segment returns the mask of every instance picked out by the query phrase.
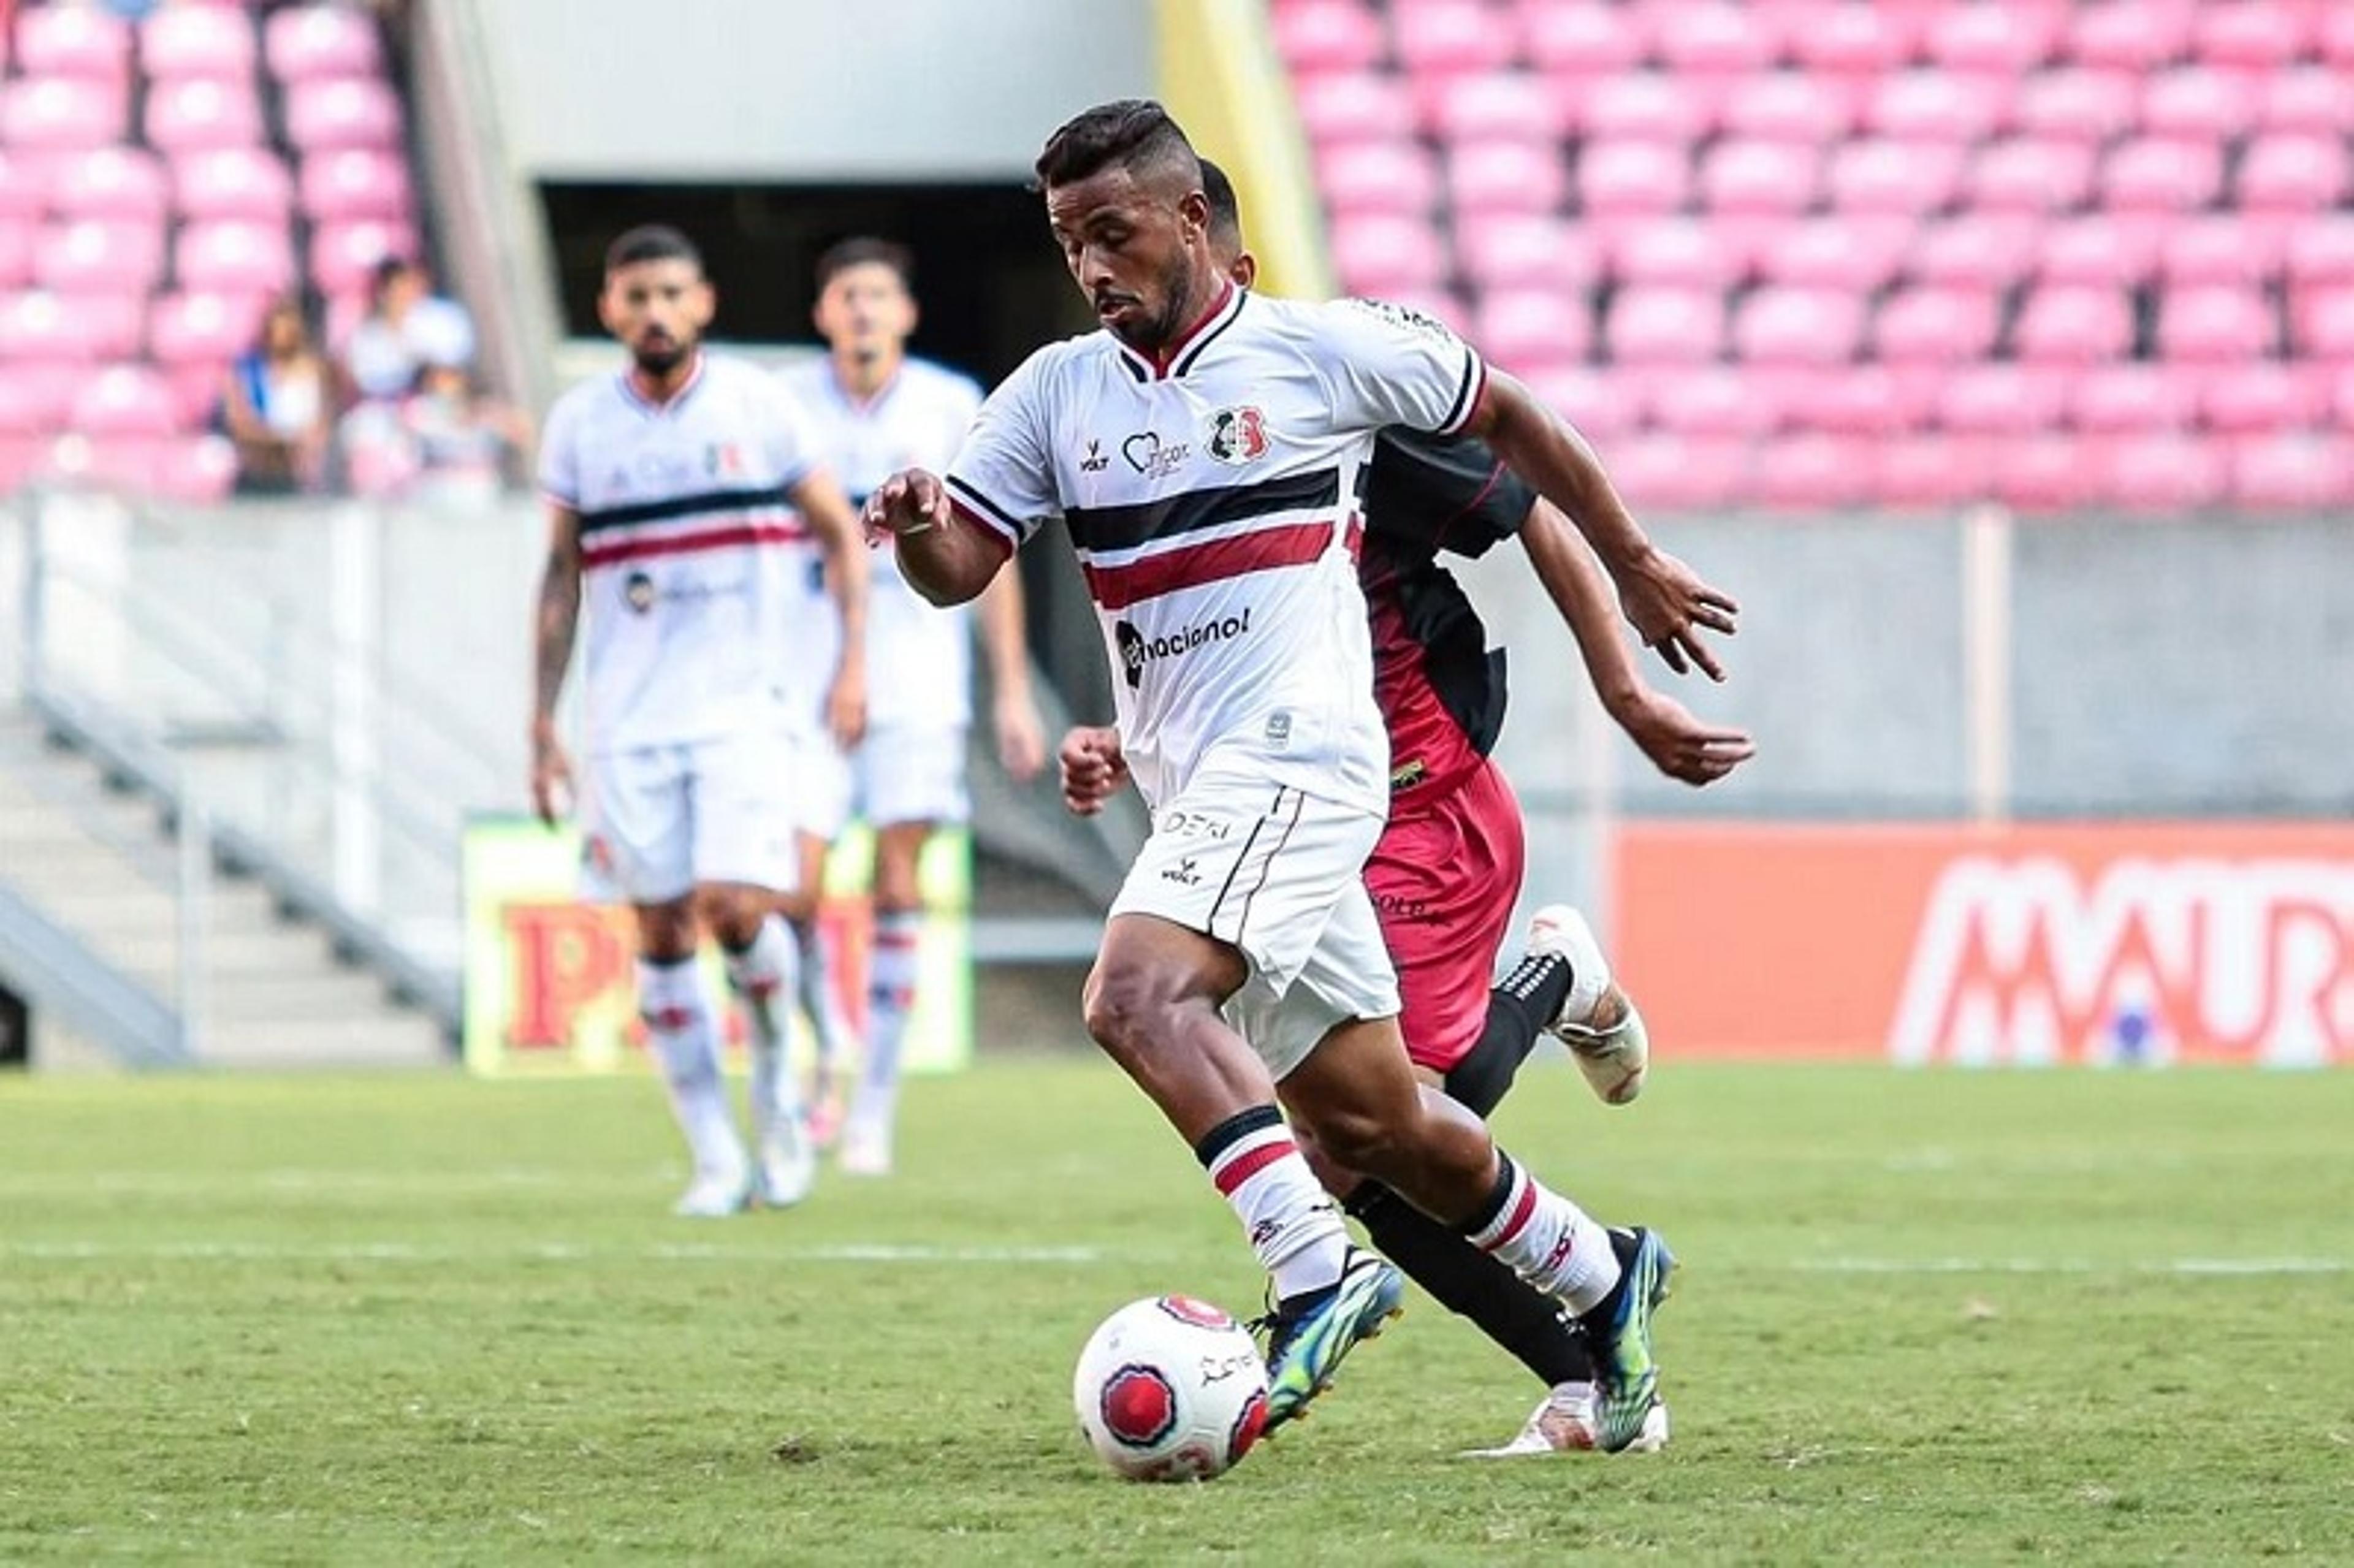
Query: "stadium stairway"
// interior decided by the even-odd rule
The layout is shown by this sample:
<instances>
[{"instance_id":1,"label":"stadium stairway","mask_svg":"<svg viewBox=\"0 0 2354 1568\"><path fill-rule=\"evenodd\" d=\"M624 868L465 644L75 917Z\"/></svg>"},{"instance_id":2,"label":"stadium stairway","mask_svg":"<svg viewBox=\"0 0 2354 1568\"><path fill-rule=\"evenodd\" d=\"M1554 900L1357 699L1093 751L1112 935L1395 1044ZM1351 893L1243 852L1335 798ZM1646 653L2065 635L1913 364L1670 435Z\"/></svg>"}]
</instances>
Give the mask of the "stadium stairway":
<instances>
[{"instance_id":1,"label":"stadium stairway","mask_svg":"<svg viewBox=\"0 0 2354 1568\"><path fill-rule=\"evenodd\" d=\"M113 787L90 755L58 746L38 717L21 710L0 714L0 880L107 965L169 1008L176 995L178 930L175 826L150 797ZM381 979L342 960L329 934L290 917L274 895L256 881L219 874L211 878L203 942L207 975L202 1027L196 1033L196 1066L250 1068L424 1066L451 1060L441 1026L435 1019L390 997ZM101 1056L94 1040L44 1010L36 988L36 1062L45 1065L93 1062Z\"/></svg>"}]
</instances>

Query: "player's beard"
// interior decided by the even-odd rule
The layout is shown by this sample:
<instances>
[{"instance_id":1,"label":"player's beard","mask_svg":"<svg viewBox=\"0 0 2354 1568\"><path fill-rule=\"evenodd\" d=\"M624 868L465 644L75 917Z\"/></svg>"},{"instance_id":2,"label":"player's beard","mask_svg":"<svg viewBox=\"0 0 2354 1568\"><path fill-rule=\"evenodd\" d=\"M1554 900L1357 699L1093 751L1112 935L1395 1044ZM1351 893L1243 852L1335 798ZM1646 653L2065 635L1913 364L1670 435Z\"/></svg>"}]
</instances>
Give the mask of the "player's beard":
<instances>
[{"instance_id":1,"label":"player's beard","mask_svg":"<svg viewBox=\"0 0 2354 1568\"><path fill-rule=\"evenodd\" d=\"M1172 345L1191 323L1187 313L1194 273L1191 255L1182 249L1176 251L1159 280L1163 294L1162 305L1150 320L1133 331L1126 332L1114 328L1130 347L1149 355Z\"/></svg>"},{"instance_id":2,"label":"player's beard","mask_svg":"<svg viewBox=\"0 0 2354 1568\"><path fill-rule=\"evenodd\" d=\"M693 340L666 339L658 346L650 346L642 340L631 347L633 363L645 376L657 379L669 376L690 357L695 347Z\"/></svg>"}]
</instances>

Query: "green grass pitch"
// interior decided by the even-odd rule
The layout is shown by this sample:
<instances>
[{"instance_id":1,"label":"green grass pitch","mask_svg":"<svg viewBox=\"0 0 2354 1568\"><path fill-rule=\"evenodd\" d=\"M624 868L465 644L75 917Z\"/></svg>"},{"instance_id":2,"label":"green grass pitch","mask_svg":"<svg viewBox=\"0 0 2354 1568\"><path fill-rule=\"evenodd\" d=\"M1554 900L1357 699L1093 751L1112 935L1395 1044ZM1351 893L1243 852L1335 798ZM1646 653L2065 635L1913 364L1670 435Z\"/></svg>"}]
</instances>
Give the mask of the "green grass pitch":
<instances>
[{"instance_id":1,"label":"green grass pitch","mask_svg":"<svg viewBox=\"0 0 2354 1568\"><path fill-rule=\"evenodd\" d=\"M1074 1429L1067 1383L1078 1345L1104 1313L1135 1296L1181 1289L1252 1311L1260 1283L1235 1225L1173 1137L1106 1063L1076 1058L1006 1063L909 1088L900 1175L878 1183L829 1177L804 1210L698 1224L667 1217L682 1165L652 1083L484 1084L451 1077L35 1079L0 1086L0 1562L242 1563L1429 1563L1598 1562L1939 1563L2354 1561L2354 1075L1942 1073L1663 1065L1638 1106L1606 1111L1558 1065L1532 1069L1499 1125L1514 1149L1605 1217L1659 1224L1687 1263L1659 1330L1676 1439L1661 1457L1477 1464L1452 1457L1516 1428L1534 1384L1426 1298L1351 1364L1312 1418L1210 1487L1137 1488L1099 1471Z\"/></svg>"}]
</instances>

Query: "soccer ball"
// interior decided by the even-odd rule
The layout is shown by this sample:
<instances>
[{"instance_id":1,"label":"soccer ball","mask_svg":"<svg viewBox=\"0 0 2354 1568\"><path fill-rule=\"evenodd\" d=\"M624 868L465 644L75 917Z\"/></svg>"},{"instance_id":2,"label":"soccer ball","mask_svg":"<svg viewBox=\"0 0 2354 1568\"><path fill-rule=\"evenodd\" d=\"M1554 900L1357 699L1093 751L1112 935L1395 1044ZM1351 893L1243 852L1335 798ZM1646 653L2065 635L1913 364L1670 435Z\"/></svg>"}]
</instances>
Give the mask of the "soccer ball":
<instances>
[{"instance_id":1,"label":"soccer ball","mask_svg":"<svg viewBox=\"0 0 2354 1568\"><path fill-rule=\"evenodd\" d=\"M1264 1430L1268 1381L1264 1361L1249 1334L1235 1319L1214 1306L1183 1296L1171 1295L1135 1301L1114 1313L1097 1329L1081 1352L1074 1379L1074 1400L1081 1427L1097 1454L1118 1473L1132 1480L1204 1480L1219 1476L1245 1456Z\"/></svg>"}]
</instances>

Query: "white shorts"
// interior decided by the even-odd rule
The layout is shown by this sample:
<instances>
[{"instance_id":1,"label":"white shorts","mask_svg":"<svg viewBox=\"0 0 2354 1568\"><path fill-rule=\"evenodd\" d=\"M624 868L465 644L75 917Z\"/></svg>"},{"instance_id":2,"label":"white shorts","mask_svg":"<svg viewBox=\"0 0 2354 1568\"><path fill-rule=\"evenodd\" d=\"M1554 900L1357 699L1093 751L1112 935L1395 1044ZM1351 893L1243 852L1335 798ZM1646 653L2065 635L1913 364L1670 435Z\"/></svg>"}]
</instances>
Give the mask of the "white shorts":
<instances>
[{"instance_id":1,"label":"white shorts","mask_svg":"<svg viewBox=\"0 0 2354 1568\"><path fill-rule=\"evenodd\" d=\"M589 758L582 813L588 895L641 904L668 903L707 883L742 884L787 893L796 886L795 813L790 796L798 747L782 731L749 728L726 736L691 743L610 753Z\"/></svg>"},{"instance_id":2,"label":"white shorts","mask_svg":"<svg viewBox=\"0 0 2354 1568\"><path fill-rule=\"evenodd\" d=\"M1363 864L1384 828L1381 817L1259 779L1229 775L1199 778L1154 814L1154 829L1132 867L1109 913L1154 915L1232 945L1249 961L1250 975L1224 1012L1279 1080L1300 1065L1331 1029L1348 1021L1394 1016L1400 1005L1394 973L1363 875Z\"/></svg>"},{"instance_id":3,"label":"white shorts","mask_svg":"<svg viewBox=\"0 0 2354 1568\"><path fill-rule=\"evenodd\" d=\"M966 779L967 731L963 726L895 724L873 729L848 758L829 743L820 743L807 766L805 802L801 829L830 842L838 837L854 816L877 827L914 822L963 823L970 815ZM803 793L802 780L796 779L796 793Z\"/></svg>"}]
</instances>

